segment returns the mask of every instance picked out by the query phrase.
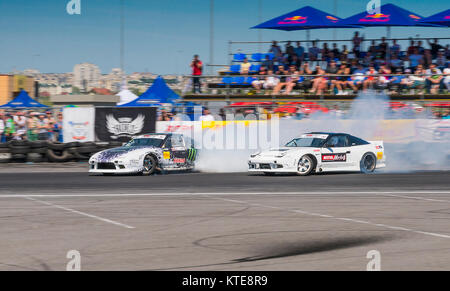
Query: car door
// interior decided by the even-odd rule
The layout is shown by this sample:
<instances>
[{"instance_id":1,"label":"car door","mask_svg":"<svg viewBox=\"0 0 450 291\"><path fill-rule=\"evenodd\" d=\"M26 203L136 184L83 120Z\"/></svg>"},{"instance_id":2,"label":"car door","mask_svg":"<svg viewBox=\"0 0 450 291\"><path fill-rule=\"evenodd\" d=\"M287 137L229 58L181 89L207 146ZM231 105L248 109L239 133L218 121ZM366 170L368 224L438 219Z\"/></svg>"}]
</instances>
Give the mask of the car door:
<instances>
[{"instance_id":1,"label":"car door","mask_svg":"<svg viewBox=\"0 0 450 291\"><path fill-rule=\"evenodd\" d=\"M327 169L343 170L354 165L354 153L352 153L351 146L349 139L347 135L334 135L329 137L329 138L322 148L321 153L321 157L322 167L324 170Z\"/></svg>"}]
</instances>

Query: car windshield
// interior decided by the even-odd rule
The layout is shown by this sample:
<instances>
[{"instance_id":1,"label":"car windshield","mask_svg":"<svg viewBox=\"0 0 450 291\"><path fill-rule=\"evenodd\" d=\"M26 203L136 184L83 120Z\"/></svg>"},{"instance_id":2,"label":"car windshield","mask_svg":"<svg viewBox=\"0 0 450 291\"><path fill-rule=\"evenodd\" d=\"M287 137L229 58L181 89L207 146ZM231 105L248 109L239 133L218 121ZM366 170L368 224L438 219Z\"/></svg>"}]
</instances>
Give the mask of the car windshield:
<instances>
[{"instance_id":1,"label":"car windshield","mask_svg":"<svg viewBox=\"0 0 450 291\"><path fill-rule=\"evenodd\" d=\"M319 138L308 137L306 138L297 138L291 141L286 144L286 147L322 147L322 146L325 141L325 139Z\"/></svg>"},{"instance_id":2,"label":"car windshield","mask_svg":"<svg viewBox=\"0 0 450 291\"><path fill-rule=\"evenodd\" d=\"M146 146L161 147L164 140L165 139L155 138L138 138L132 140L125 145L125 147L133 147Z\"/></svg>"}]
</instances>

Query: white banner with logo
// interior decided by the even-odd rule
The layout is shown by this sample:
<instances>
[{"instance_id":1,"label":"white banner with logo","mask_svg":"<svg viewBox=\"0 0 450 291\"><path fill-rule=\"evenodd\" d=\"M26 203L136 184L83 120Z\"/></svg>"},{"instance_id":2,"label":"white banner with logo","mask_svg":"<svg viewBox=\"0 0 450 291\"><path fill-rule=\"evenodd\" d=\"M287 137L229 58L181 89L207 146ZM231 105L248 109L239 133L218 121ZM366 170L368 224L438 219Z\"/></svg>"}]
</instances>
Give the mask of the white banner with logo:
<instances>
[{"instance_id":1,"label":"white banner with logo","mask_svg":"<svg viewBox=\"0 0 450 291\"><path fill-rule=\"evenodd\" d=\"M70 142L82 142L95 141L94 127L95 119L95 108L91 107L81 107L77 108L63 108L63 134L65 143Z\"/></svg>"}]
</instances>

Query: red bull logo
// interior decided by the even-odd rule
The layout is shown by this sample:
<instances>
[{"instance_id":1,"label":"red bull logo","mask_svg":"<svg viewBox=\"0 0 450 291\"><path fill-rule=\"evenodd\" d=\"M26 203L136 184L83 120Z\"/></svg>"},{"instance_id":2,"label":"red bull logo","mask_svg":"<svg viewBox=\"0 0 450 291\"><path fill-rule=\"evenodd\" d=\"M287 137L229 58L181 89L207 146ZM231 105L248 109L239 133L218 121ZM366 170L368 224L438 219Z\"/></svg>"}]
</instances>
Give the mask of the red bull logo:
<instances>
[{"instance_id":1,"label":"red bull logo","mask_svg":"<svg viewBox=\"0 0 450 291\"><path fill-rule=\"evenodd\" d=\"M287 18L286 18L282 21L278 22L278 24L302 24L307 22L307 15L306 17L302 16L295 16Z\"/></svg>"},{"instance_id":2,"label":"red bull logo","mask_svg":"<svg viewBox=\"0 0 450 291\"><path fill-rule=\"evenodd\" d=\"M326 16L326 18L334 23L338 22L340 20L338 18L331 16Z\"/></svg>"},{"instance_id":3,"label":"red bull logo","mask_svg":"<svg viewBox=\"0 0 450 291\"><path fill-rule=\"evenodd\" d=\"M444 17L444 19L449 20L450 20L450 15L448 15Z\"/></svg>"},{"instance_id":4,"label":"red bull logo","mask_svg":"<svg viewBox=\"0 0 450 291\"><path fill-rule=\"evenodd\" d=\"M388 15L380 13L375 13L377 14L368 14L363 18L358 21L360 22L386 22L390 20L390 15Z\"/></svg>"},{"instance_id":5,"label":"red bull logo","mask_svg":"<svg viewBox=\"0 0 450 291\"><path fill-rule=\"evenodd\" d=\"M416 15L410 14L409 17L415 20L416 20L416 21L421 19L422 18Z\"/></svg>"}]
</instances>

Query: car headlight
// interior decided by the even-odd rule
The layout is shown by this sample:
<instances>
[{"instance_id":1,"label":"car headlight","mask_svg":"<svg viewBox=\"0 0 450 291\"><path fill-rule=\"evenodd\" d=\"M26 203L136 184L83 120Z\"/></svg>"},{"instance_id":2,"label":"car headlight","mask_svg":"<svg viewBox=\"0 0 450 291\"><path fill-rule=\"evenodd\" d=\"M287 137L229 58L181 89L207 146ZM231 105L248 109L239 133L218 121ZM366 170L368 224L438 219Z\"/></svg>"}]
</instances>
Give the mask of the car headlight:
<instances>
[{"instance_id":1,"label":"car headlight","mask_svg":"<svg viewBox=\"0 0 450 291\"><path fill-rule=\"evenodd\" d=\"M277 158L281 158L287 155L288 154L287 150L286 152L283 152L275 156Z\"/></svg>"},{"instance_id":2,"label":"car headlight","mask_svg":"<svg viewBox=\"0 0 450 291\"><path fill-rule=\"evenodd\" d=\"M258 152L250 155L251 158L255 158L257 156L261 154L261 151Z\"/></svg>"}]
</instances>

